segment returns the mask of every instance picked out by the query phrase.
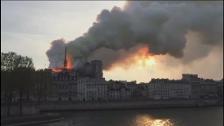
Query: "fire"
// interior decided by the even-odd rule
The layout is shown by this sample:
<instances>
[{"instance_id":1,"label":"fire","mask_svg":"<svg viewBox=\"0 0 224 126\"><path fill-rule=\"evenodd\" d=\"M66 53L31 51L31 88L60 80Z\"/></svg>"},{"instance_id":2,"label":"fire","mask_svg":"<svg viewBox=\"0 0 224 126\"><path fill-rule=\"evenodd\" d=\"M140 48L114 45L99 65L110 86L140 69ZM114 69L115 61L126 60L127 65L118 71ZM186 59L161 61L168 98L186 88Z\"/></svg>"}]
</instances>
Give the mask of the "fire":
<instances>
[{"instance_id":1,"label":"fire","mask_svg":"<svg viewBox=\"0 0 224 126\"><path fill-rule=\"evenodd\" d=\"M149 49L146 47L142 47L144 48L140 48L134 56L134 58L138 65L145 66L152 66L156 64L156 62L153 56L149 53Z\"/></svg>"},{"instance_id":2,"label":"fire","mask_svg":"<svg viewBox=\"0 0 224 126\"><path fill-rule=\"evenodd\" d=\"M66 54L64 62L64 66L63 67L53 68L52 67L52 72L57 73L62 72L64 70L70 71L70 70L74 69L73 60L72 56L68 54Z\"/></svg>"},{"instance_id":3,"label":"fire","mask_svg":"<svg viewBox=\"0 0 224 126\"><path fill-rule=\"evenodd\" d=\"M155 66L156 64L156 60L154 56L150 52L148 48L149 47L147 47L143 45L140 46L136 48L138 49L131 50L130 53L128 52L126 53L129 53L129 55L125 57L121 60L120 60L117 62L113 64L112 65L109 69L113 69L115 67L121 67L125 69L127 69L131 67L131 66L134 67L142 68Z\"/></svg>"},{"instance_id":4,"label":"fire","mask_svg":"<svg viewBox=\"0 0 224 126\"><path fill-rule=\"evenodd\" d=\"M52 68L52 70L51 68L52 72L57 73L62 72L62 69L60 68Z\"/></svg>"},{"instance_id":5,"label":"fire","mask_svg":"<svg viewBox=\"0 0 224 126\"><path fill-rule=\"evenodd\" d=\"M73 59L71 55L67 54L66 59L67 63L64 67L66 68L64 69L70 70L74 68L73 63Z\"/></svg>"}]
</instances>

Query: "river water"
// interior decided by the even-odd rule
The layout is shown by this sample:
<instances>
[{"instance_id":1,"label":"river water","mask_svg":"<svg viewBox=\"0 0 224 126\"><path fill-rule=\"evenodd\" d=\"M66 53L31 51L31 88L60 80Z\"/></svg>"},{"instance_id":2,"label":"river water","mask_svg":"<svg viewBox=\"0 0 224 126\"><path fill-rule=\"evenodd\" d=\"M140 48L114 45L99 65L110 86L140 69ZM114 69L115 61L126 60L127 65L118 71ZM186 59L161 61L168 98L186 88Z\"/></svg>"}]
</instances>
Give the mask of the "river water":
<instances>
[{"instance_id":1,"label":"river water","mask_svg":"<svg viewBox=\"0 0 224 126\"><path fill-rule=\"evenodd\" d=\"M49 124L45 124L44 126L223 126L223 107L209 107L207 108L192 108L158 109L150 109L128 110L119 110L97 111L90 111L70 112L62 113L65 119L61 121Z\"/></svg>"}]
</instances>

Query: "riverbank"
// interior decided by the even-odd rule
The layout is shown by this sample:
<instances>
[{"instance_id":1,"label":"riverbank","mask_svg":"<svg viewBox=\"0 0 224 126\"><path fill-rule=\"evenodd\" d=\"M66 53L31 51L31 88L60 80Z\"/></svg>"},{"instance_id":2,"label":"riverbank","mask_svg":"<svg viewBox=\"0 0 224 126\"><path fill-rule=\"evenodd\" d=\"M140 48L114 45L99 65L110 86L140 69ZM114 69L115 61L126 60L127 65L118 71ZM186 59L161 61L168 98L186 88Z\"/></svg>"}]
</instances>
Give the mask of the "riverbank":
<instances>
[{"instance_id":1,"label":"riverbank","mask_svg":"<svg viewBox=\"0 0 224 126\"><path fill-rule=\"evenodd\" d=\"M170 125L165 125L168 126L223 126L223 107L208 107L192 108L188 107L190 108L170 108L160 109L162 108L154 109L134 109L118 110L86 111L73 111L61 112L61 114L65 119L61 121L49 124L44 126L148 126L154 122L155 125L165 126L164 122L168 122L172 124Z\"/></svg>"},{"instance_id":2,"label":"riverbank","mask_svg":"<svg viewBox=\"0 0 224 126\"><path fill-rule=\"evenodd\" d=\"M217 100L205 100L201 101L191 100L165 100L161 101L128 101L110 102L92 103L71 103L73 102L63 103L63 102L55 104L56 103L41 104L38 108L40 112L57 111L83 110L108 110L123 109L121 110L128 109L137 109L156 108L162 108L189 107L198 107L215 106L219 106L219 103L218 105Z\"/></svg>"},{"instance_id":3,"label":"riverbank","mask_svg":"<svg viewBox=\"0 0 224 126\"><path fill-rule=\"evenodd\" d=\"M57 114L58 112L81 111L88 111L92 110L96 111L101 110L123 110L144 109L149 109L176 108L185 108L200 107L221 106L224 104L218 104L218 100L213 100L209 99L211 100L159 100L137 101L124 101L102 102L68 102L70 101L65 102L59 101L61 102L49 102L43 103L39 105L35 105L29 104L30 105L25 105L23 109L23 112L29 112L30 110L30 113L24 113L24 116L19 116L18 114L7 117L5 116L1 116L1 125L6 126L27 126L41 124L46 123L50 123L62 120L62 116L61 116ZM18 110L18 106L11 106L13 111L11 112L16 112L16 107ZM45 112L54 112L54 114L48 114ZM2 110L6 109L2 105Z\"/></svg>"},{"instance_id":4,"label":"riverbank","mask_svg":"<svg viewBox=\"0 0 224 126\"><path fill-rule=\"evenodd\" d=\"M41 112L56 111L60 111L81 110L107 110L120 109L122 110L127 109L131 109L160 108L171 108L192 107L196 107L217 106L222 106L223 102L219 103L217 99L206 99L202 100L149 100L129 101L113 101L93 102L78 102L64 101L48 102L44 102L40 104L24 104L23 108L22 110L24 115L35 115L40 113ZM10 108L10 115L19 115L19 106L17 105L12 105ZM7 115L7 106L1 106L1 116L3 117Z\"/></svg>"},{"instance_id":5,"label":"riverbank","mask_svg":"<svg viewBox=\"0 0 224 126\"><path fill-rule=\"evenodd\" d=\"M55 114L41 114L31 115L17 116L1 117L1 125L4 126L24 126L37 125L45 123L50 123L59 121L63 119L64 118L59 115L59 114L53 113Z\"/></svg>"}]
</instances>

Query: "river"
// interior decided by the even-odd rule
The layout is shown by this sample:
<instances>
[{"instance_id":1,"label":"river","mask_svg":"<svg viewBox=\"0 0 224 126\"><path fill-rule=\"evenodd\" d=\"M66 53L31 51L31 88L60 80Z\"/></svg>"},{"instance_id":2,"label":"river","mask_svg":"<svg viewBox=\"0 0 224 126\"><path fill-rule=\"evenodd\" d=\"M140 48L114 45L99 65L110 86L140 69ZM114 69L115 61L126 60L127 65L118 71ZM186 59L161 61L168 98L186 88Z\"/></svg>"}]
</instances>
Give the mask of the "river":
<instances>
[{"instance_id":1,"label":"river","mask_svg":"<svg viewBox=\"0 0 224 126\"><path fill-rule=\"evenodd\" d=\"M223 126L223 107L208 107L204 108L189 108L155 109L142 109L136 110L118 110L96 111L80 111L61 113L64 117L64 120L58 122L41 125L42 126Z\"/></svg>"}]
</instances>

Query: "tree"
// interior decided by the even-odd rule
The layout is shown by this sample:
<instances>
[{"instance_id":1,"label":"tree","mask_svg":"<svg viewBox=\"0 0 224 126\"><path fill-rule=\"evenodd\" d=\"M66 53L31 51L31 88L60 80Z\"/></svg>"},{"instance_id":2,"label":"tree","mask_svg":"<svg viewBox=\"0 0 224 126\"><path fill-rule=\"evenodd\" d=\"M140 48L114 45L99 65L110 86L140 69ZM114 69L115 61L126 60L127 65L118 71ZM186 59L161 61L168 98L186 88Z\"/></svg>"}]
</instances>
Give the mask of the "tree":
<instances>
[{"instance_id":1,"label":"tree","mask_svg":"<svg viewBox=\"0 0 224 126\"><path fill-rule=\"evenodd\" d=\"M3 83L2 88L3 86L3 91L6 97L6 104L7 102L8 112L7 112L9 115L11 101L12 101L13 94L15 91L18 95L19 92L19 100L20 110L20 114L22 114L22 102L23 102L22 98L24 94L30 95L29 94L29 93L33 86L33 81L32 77L34 70L34 66L31 58L24 56L19 55L14 52L10 52L8 53L1 53L1 73L4 78L3 79Z\"/></svg>"},{"instance_id":2,"label":"tree","mask_svg":"<svg viewBox=\"0 0 224 126\"><path fill-rule=\"evenodd\" d=\"M16 89L16 92L20 93L19 94L19 102L20 114L22 114L22 108L24 100L23 96L29 97L31 95L30 92L33 91L34 87L33 75L34 69L27 67L19 67L15 69L13 73L15 74L14 78L12 79L16 82L13 83L16 85L14 85Z\"/></svg>"},{"instance_id":3,"label":"tree","mask_svg":"<svg viewBox=\"0 0 224 126\"><path fill-rule=\"evenodd\" d=\"M35 73L35 84L36 94L38 98L38 102L39 104L42 99L46 101L48 95L49 96L52 92L52 82L51 71L47 69L39 69L41 70L37 70Z\"/></svg>"},{"instance_id":4,"label":"tree","mask_svg":"<svg viewBox=\"0 0 224 126\"><path fill-rule=\"evenodd\" d=\"M1 102L5 103L7 111L7 115L10 115L10 111L11 103L13 98L13 94L14 88L12 83L13 83L12 75L12 71L1 71L1 100L2 100Z\"/></svg>"}]
</instances>

